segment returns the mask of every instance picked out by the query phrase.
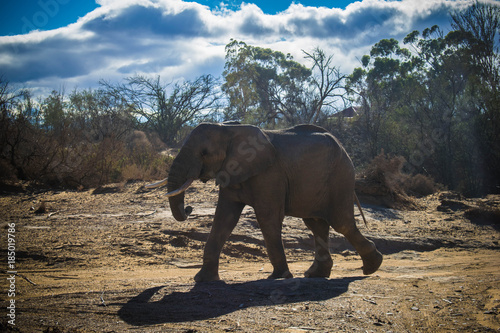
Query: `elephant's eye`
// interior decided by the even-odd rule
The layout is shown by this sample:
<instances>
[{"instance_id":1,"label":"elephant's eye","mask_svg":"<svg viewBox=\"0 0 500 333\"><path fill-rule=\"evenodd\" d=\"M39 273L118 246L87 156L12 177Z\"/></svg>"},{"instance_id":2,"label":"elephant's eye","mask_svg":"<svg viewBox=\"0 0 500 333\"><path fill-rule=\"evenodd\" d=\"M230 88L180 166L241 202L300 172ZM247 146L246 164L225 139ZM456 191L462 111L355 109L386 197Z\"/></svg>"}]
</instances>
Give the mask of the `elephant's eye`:
<instances>
[{"instance_id":1,"label":"elephant's eye","mask_svg":"<svg viewBox=\"0 0 500 333\"><path fill-rule=\"evenodd\" d=\"M206 157L208 155L208 151L207 149L203 149L200 154L202 158L203 157Z\"/></svg>"}]
</instances>

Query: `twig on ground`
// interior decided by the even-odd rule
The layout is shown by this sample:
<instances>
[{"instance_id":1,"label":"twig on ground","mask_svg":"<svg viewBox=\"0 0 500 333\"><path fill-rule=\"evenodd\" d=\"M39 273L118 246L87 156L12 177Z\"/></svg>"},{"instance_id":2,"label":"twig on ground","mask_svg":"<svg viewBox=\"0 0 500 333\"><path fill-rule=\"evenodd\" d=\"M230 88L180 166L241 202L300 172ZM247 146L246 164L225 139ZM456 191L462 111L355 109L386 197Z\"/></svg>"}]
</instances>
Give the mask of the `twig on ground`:
<instances>
[{"instance_id":1,"label":"twig on ground","mask_svg":"<svg viewBox=\"0 0 500 333\"><path fill-rule=\"evenodd\" d=\"M19 273L11 271L1 270L2 273L7 274L13 274L22 278L31 284L36 286L37 284L35 283L25 276Z\"/></svg>"},{"instance_id":2,"label":"twig on ground","mask_svg":"<svg viewBox=\"0 0 500 333\"><path fill-rule=\"evenodd\" d=\"M365 301L372 304L376 305L378 304L374 301L369 299L363 298L363 301Z\"/></svg>"},{"instance_id":3,"label":"twig on ground","mask_svg":"<svg viewBox=\"0 0 500 333\"><path fill-rule=\"evenodd\" d=\"M136 216L145 217L153 215L158 211L156 210L155 210L152 212L147 214L143 213L140 213L136 214Z\"/></svg>"},{"instance_id":4,"label":"twig on ground","mask_svg":"<svg viewBox=\"0 0 500 333\"><path fill-rule=\"evenodd\" d=\"M101 296L100 294L101 305L105 307L107 306L103 297L105 290L105 288L102 292Z\"/></svg>"}]
</instances>

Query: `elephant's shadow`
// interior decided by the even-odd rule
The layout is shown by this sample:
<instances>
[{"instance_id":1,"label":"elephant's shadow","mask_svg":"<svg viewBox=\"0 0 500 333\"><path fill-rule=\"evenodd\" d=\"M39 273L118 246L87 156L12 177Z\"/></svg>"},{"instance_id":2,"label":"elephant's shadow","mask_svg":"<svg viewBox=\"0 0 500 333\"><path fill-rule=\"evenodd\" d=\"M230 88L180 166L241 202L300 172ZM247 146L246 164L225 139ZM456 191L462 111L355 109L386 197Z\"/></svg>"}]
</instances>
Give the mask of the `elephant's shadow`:
<instances>
[{"instance_id":1,"label":"elephant's shadow","mask_svg":"<svg viewBox=\"0 0 500 333\"><path fill-rule=\"evenodd\" d=\"M184 322L214 318L250 307L271 306L278 304L288 304L309 301L320 301L337 297L347 291L350 283L365 277L352 277L350 278L331 279L311 278L298 278L283 280L260 280L249 282L227 284L223 282L202 283L196 284L188 291L168 291L173 286L161 286L147 289L124 304L118 312L119 317L129 324L139 326L178 322Z\"/></svg>"}]
</instances>

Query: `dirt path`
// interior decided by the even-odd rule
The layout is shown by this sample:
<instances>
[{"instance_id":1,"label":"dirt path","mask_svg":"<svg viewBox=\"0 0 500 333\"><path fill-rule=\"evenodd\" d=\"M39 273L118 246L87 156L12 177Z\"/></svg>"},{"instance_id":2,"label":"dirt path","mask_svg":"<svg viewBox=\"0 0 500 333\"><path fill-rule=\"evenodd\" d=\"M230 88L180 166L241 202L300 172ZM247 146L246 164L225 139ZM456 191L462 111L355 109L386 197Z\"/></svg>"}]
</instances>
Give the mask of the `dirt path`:
<instances>
[{"instance_id":1,"label":"dirt path","mask_svg":"<svg viewBox=\"0 0 500 333\"><path fill-rule=\"evenodd\" d=\"M224 282L194 285L193 276L200 267L203 245L209 232L218 190L212 185L197 184L187 195L187 199L194 208L193 217L181 224L171 217L167 203L158 192L143 192L139 182L84 192L43 192L32 194L17 194L0 197L2 260L0 268L8 271L6 253L8 224L15 224L16 270L35 284L16 275L16 294L14 298L8 296L9 283L3 273L0 305L4 312L11 299L15 299L15 326L9 325L6 313L2 315L0 330L27 332L229 332L281 331L286 332L440 332L500 332L500 233L491 220L472 219L463 212L474 205L498 207L500 199L492 196L479 200L465 200L444 192L420 200L422 211L399 211L364 205L369 224L368 230L360 223L360 230L375 241L385 256L383 266L375 275L366 277L361 274L361 260L343 238L332 232L331 250L335 265L330 279L303 279L303 273L311 264L313 248L311 234L299 219L286 218L284 226L284 242L294 279L273 281L265 280L271 269L253 211L247 208L223 252L220 275ZM35 215L43 200L46 210Z\"/></svg>"}]
</instances>

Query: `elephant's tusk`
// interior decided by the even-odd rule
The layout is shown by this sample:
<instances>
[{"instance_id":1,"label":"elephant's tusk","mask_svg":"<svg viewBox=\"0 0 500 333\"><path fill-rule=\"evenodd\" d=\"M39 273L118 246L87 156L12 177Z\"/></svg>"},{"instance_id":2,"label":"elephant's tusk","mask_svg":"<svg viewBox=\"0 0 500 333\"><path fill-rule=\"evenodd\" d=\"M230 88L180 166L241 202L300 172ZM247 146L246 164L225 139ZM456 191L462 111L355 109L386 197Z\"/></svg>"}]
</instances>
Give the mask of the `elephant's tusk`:
<instances>
[{"instance_id":1,"label":"elephant's tusk","mask_svg":"<svg viewBox=\"0 0 500 333\"><path fill-rule=\"evenodd\" d=\"M188 189L192 183L193 181L193 179L189 179L179 188L178 189L173 191L166 194L164 195L167 197L172 197L182 193Z\"/></svg>"},{"instance_id":2,"label":"elephant's tusk","mask_svg":"<svg viewBox=\"0 0 500 333\"><path fill-rule=\"evenodd\" d=\"M145 188L150 189L158 188L159 187L163 186L167 184L168 178L166 178L162 180L151 184L145 185Z\"/></svg>"}]
</instances>

